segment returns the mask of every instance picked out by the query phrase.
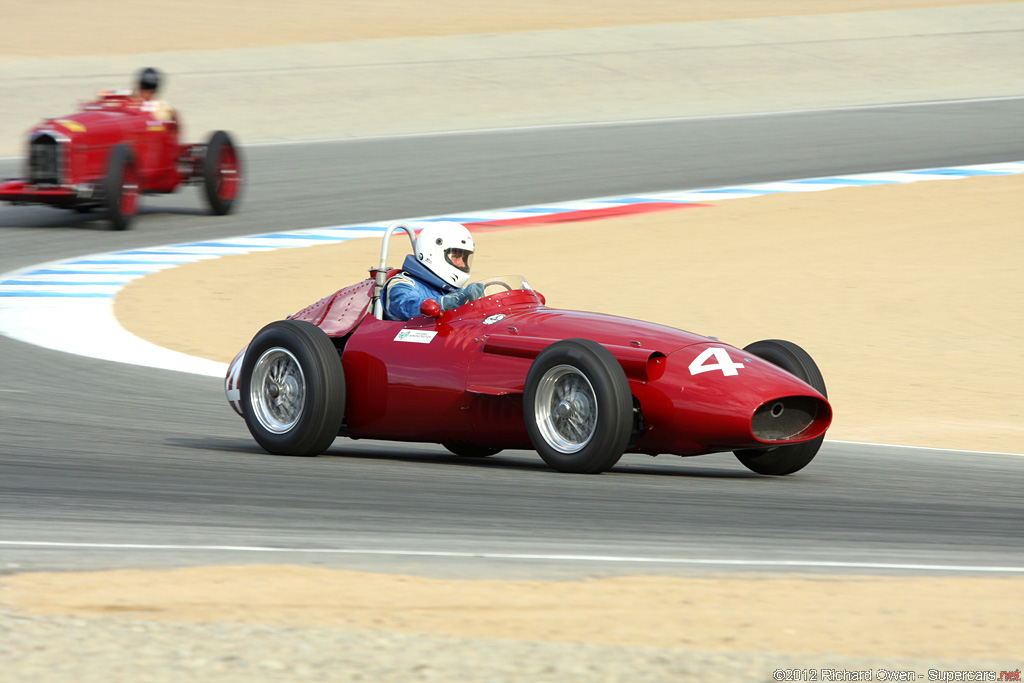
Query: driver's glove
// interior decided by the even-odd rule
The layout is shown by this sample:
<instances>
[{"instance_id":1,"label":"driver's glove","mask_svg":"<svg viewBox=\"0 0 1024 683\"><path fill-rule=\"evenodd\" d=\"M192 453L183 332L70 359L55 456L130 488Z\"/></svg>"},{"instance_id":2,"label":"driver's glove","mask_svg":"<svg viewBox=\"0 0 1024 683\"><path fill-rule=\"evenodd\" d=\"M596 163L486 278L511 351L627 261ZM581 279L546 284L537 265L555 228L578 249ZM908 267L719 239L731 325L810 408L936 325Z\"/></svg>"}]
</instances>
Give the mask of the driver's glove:
<instances>
[{"instance_id":1,"label":"driver's glove","mask_svg":"<svg viewBox=\"0 0 1024 683\"><path fill-rule=\"evenodd\" d=\"M483 283L475 282L467 285L462 291L468 295L468 301L472 301L481 298L484 294L485 285Z\"/></svg>"},{"instance_id":2,"label":"driver's glove","mask_svg":"<svg viewBox=\"0 0 1024 683\"><path fill-rule=\"evenodd\" d=\"M481 283L471 283L462 289L442 297L438 300L442 311L447 311L482 297L484 292L484 285Z\"/></svg>"},{"instance_id":3,"label":"driver's glove","mask_svg":"<svg viewBox=\"0 0 1024 683\"><path fill-rule=\"evenodd\" d=\"M468 296L464 290L460 290L444 296L443 296L438 300L442 311L447 311L458 307L468 302L469 300Z\"/></svg>"}]
</instances>

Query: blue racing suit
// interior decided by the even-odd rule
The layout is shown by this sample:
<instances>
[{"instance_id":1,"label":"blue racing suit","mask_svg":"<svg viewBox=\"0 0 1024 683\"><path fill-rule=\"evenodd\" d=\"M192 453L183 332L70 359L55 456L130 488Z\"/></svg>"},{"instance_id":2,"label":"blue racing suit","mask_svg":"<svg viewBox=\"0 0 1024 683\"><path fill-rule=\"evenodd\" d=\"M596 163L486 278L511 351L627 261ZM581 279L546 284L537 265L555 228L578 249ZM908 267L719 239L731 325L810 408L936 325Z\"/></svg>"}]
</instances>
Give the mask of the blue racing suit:
<instances>
[{"instance_id":1,"label":"blue racing suit","mask_svg":"<svg viewBox=\"0 0 1024 683\"><path fill-rule=\"evenodd\" d=\"M388 280L382 294L382 306L385 319L392 320L407 320L420 314L420 305L427 299L433 299L439 303L442 311L450 310L477 298L483 294L483 285L479 283L472 283L462 290L446 283L435 274L417 261L413 254L405 258L401 272Z\"/></svg>"}]
</instances>

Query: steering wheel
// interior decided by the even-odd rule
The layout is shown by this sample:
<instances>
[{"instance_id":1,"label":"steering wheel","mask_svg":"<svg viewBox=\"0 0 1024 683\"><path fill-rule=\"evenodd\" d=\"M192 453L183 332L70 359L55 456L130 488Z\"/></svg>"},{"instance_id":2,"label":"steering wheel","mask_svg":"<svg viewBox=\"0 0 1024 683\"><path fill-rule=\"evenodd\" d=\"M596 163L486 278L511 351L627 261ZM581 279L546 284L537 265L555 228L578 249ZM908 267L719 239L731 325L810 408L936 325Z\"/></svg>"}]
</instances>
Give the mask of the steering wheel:
<instances>
[{"instance_id":1,"label":"steering wheel","mask_svg":"<svg viewBox=\"0 0 1024 683\"><path fill-rule=\"evenodd\" d=\"M492 286L499 286L504 287L506 291L510 291L514 288L502 281L498 281L494 280L496 281L491 281L485 284L484 289L486 293L486 289Z\"/></svg>"}]
</instances>

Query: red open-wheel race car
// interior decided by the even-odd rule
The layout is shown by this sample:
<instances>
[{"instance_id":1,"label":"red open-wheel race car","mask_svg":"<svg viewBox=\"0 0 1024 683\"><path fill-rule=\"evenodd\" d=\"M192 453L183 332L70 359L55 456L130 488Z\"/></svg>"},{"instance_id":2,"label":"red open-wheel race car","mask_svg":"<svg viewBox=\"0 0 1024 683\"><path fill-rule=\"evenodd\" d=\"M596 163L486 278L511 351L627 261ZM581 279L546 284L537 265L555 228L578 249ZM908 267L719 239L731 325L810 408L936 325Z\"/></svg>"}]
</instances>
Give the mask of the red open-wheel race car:
<instances>
[{"instance_id":1,"label":"red open-wheel race car","mask_svg":"<svg viewBox=\"0 0 1024 683\"><path fill-rule=\"evenodd\" d=\"M606 315L548 308L544 298L519 276L485 279L484 297L442 313L432 299L423 303L420 316L404 321L383 320L379 298L386 280L398 272L385 266L390 236L397 229L414 236L410 226L398 222L385 231L380 263L369 279L336 292L288 318L265 325L231 363L224 383L230 405L244 418L252 436L270 454L317 456L339 437L439 443L458 456L485 457L506 449L535 449L550 466L565 472L598 473L613 467L625 452L690 456L731 450L747 468L761 474L786 475L805 467L818 452L833 416L822 377L812 358L797 345L781 340L760 340L741 349L704 336L656 324Z\"/></svg>"},{"instance_id":2,"label":"red open-wheel race car","mask_svg":"<svg viewBox=\"0 0 1024 683\"><path fill-rule=\"evenodd\" d=\"M128 92L101 92L97 100L82 105L77 113L60 118L47 119L29 131L26 177L0 182L0 200L20 204L45 204L84 212L96 209L105 210L114 229L128 229L138 211L141 194L173 193L184 184L202 184L213 214L225 215L234 208L241 189L242 169L240 154L228 133L215 131L206 143L180 144L181 124L177 117L169 121L161 120Z\"/></svg>"}]
</instances>

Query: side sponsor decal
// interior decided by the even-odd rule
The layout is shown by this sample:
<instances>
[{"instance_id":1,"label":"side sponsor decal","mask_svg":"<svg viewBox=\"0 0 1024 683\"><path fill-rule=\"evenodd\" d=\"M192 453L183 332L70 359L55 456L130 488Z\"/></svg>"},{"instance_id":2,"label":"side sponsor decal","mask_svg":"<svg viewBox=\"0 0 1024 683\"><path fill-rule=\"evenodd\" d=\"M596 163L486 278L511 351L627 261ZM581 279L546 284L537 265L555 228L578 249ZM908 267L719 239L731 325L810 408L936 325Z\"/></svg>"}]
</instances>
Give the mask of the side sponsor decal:
<instances>
[{"instance_id":1,"label":"side sponsor decal","mask_svg":"<svg viewBox=\"0 0 1024 683\"><path fill-rule=\"evenodd\" d=\"M393 341L405 342L422 343L429 344L437 333L436 331L418 330L401 330Z\"/></svg>"}]
</instances>

